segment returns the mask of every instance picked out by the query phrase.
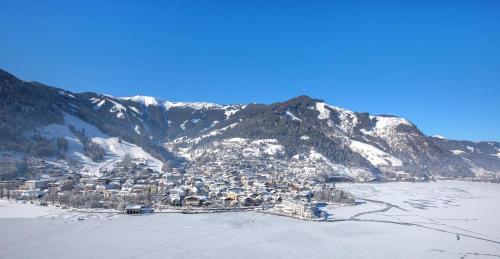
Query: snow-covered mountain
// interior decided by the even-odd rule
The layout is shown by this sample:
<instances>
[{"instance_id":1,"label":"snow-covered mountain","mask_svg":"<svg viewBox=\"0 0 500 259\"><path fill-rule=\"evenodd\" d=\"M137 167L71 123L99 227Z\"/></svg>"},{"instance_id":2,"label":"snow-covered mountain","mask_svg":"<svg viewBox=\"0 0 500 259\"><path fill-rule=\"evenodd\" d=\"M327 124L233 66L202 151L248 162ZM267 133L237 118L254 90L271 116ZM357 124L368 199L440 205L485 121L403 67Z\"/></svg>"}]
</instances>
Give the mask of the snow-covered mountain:
<instances>
[{"instance_id":1,"label":"snow-covered mountain","mask_svg":"<svg viewBox=\"0 0 500 259\"><path fill-rule=\"evenodd\" d=\"M431 175L454 176L492 176L500 174L500 143L458 141L426 136L409 120L387 115L373 115L355 112L328 104L321 100L302 96L283 102L271 104L226 105L198 102L172 102L148 96L118 97L95 93L75 93L34 82L23 81L0 69L0 152L11 152L67 162L91 174L110 168L126 154L144 162L156 170L171 170L175 168L182 170L207 171L215 170L266 171L274 173L295 173L364 179L391 177L402 175L427 176Z\"/></svg>"}]
</instances>

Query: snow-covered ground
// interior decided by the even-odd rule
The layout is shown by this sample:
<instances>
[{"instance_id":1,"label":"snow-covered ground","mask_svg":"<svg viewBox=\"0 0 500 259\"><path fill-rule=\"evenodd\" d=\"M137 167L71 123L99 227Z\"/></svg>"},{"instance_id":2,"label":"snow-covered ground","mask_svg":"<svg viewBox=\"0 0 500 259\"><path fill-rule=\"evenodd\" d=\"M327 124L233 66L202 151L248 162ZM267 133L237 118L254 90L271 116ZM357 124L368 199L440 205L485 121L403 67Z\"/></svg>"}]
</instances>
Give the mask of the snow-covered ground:
<instances>
[{"instance_id":1,"label":"snow-covered ground","mask_svg":"<svg viewBox=\"0 0 500 259\"><path fill-rule=\"evenodd\" d=\"M38 218L59 219L72 221L81 220L93 220L112 219L119 216L119 215L116 211L91 209L87 210L67 209L51 206L39 206L26 202L8 201L4 199L0 199L0 219L29 219ZM0 252L0 259L2 257Z\"/></svg>"},{"instance_id":2,"label":"snow-covered ground","mask_svg":"<svg viewBox=\"0 0 500 259\"><path fill-rule=\"evenodd\" d=\"M160 172L163 165L161 161L155 158L138 146L121 140L116 137L110 137L102 132L94 126L70 114L65 114L64 119L64 124L51 124L40 129L42 135L49 138L60 137L64 137L68 142L68 149L66 152L66 156L71 159L78 161L84 166L82 172L94 175L99 175L101 170L112 170L115 164L123 158L127 154L131 155L134 159L138 159L147 163L149 167ZM105 161L101 162L95 162L83 154L83 145L80 141L69 128L70 124L79 131L84 130L86 136L90 138L95 143L101 146L105 152ZM136 132L140 129L136 128Z\"/></svg>"},{"instance_id":3,"label":"snow-covered ground","mask_svg":"<svg viewBox=\"0 0 500 259\"><path fill-rule=\"evenodd\" d=\"M355 193L360 197L371 201L355 207L329 208L333 213L333 218L347 220L336 222L312 222L252 212L236 212L192 215L178 214L159 214L144 216L120 216L110 220L92 220L74 221L58 218L52 219L45 217L30 218L10 217L0 219L0 258L91 258L96 257L119 258L314 258L500 258L500 207L500 185L494 184L449 181L433 183L344 184L340 186ZM0 215L5 212L5 207L0 207Z\"/></svg>"},{"instance_id":4,"label":"snow-covered ground","mask_svg":"<svg viewBox=\"0 0 500 259\"><path fill-rule=\"evenodd\" d=\"M5 200L0 199L0 219L9 218L33 218L46 216L56 212L56 213L61 211L61 209L52 207L37 206L28 203L12 202Z\"/></svg>"},{"instance_id":5,"label":"snow-covered ground","mask_svg":"<svg viewBox=\"0 0 500 259\"><path fill-rule=\"evenodd\" d=\"M377 167L378 166L401 166L403 165L402 161L395 157L371 145L361 142L352 140L350 144L351 150L358 153L367 160L373 165Z\"/></svg>"},{"instance_id":6,"label":"snow-covered ground","mask_svg":"<svg viewBox=\"0 0 500 259\"><path fill-rule=\"evenodd\" d=\"M355 218L361 220L376 220L415 224L461 234L467 234L478 237L500 241L500 226L497 222L500 217L500 207L494 205L500 204L500 184L462 182L456 181L439 181L441 182L418 183L355 184L340 184L338 187L349 191L361 200L365 199L365 203L358 206L344 206L340 208L333 206L329 208L335 219ZM355 216L362 207L367 207L362 212L368 212L358 216ZM371 213L378 210L387 210L382 212Z\"/></svg>"}]
</instances>

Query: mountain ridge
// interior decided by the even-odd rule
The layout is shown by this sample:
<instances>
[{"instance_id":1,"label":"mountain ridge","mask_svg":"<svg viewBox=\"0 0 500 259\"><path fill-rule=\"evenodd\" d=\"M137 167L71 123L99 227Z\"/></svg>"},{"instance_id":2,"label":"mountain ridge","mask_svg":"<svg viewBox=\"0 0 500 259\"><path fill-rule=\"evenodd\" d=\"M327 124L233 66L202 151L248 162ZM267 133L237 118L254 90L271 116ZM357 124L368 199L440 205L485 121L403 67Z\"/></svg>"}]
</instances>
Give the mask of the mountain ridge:
<instances>
[{"instance_id":1,"label":"mountain ridge","mask_svg":"<svg viewBox=\"0 0 500 259\"><path fill-rule=\"evenodd\" d=\"M425 135L412 121L391 115L374 115L352 111L328 104L321 100L302 95L286 101L269 104L240 104L226 105L203 102L172 102L149 96L116 97L92 92L77 93L31 81L24 81L5 71L0 69L0 134L0 152L13 151L38 157L44 157L64 163L70 160L84 167L92 163L109 163L112 156L115 162L122 158L113 149L128 143L144 158L147 152L149 160L156 160L157 170L246 170L295 171L302 173L341 175L360 180L385 178L390 179L408 175L414 177L447 176L475 177L479 176L496 177L500 172L500 143L491 141L477 142L449 140ZM57 142L64 143L79 137L83 139L72 143L80 147L70 152L57 147ZM101 132L95 136L81 134L79 126L89 124ZM112 166L102 167L96 165L87 171L98 170L112 170ZM89 162L88 155L101 160ZM228 165L228 161L238 161L239 165ZM63 124L64 132L52 130L58 128ZM207 169L206 164L220 164Z\"/></svg>"}]
</instances>

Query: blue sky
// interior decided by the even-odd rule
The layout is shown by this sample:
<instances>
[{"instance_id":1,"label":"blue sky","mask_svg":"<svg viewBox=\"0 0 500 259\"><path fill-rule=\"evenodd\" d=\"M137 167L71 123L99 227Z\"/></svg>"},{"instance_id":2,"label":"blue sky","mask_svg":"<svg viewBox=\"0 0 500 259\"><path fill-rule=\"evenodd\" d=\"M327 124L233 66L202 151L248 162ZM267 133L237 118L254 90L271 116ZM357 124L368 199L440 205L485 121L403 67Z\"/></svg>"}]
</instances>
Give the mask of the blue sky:
<instances>
[{"instance_id":1,"label":"blue sky","mask_svg":"<svg viewBox=\"0 0 500 259\"><path fill-rule=\"evenodd\" d=\"M400 1L160 1L41 1L3 1L0 11L0 67L26 80L35 80L76 92L91 91L107 93L117 96L150 95L172 101L207 101L221 103L272 103L305 94L352 110L377 114L392 114L408 118L429 135L439 134L453 139L500 140L500 1L412 1L404 4Z\"/></svg>"}]
</instances>

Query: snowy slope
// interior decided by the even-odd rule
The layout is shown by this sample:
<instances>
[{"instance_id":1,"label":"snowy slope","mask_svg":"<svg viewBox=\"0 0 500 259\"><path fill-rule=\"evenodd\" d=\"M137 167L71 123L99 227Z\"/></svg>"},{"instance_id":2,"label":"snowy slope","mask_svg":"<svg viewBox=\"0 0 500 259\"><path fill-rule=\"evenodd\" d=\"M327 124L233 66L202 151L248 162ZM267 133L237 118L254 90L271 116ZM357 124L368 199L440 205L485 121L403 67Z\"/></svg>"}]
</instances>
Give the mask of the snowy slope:
<instances>
[{"instance_id":1,"label":"snowy slope","mask_svg":"<svg viewBox=\"0 0 500 259\"><path fill-rule=\"evenodd\" d=\"M367 159L372 165L377 166L390 166L394 167L403 165L402 161L395 157L371 145L357 141L351 141L350 147L353 151L357 152Z\"/></svg>"},{"instance_id":2,"label":"snowy slope","mask_svg":"<svg viewBox=\"0 0 500 259\"><path fill-rule=\"evenodd\" d=\"M321 164L331 163L344 166L352 172L359 171L390 175L395 171L408 173L412 175L438 175L449 176L500 175L500 143L459 141L427 136L408 120L390 115L373 115L356 112L328 104L322 100L301 96L288 100L271 104L223 105L205 102L171 102L148 96L117 97L95 93L76 93L28 81L20 80L0 69L0 88L4 94L0 96L4 111L2 121L11 136L0 139L0 147L5 147L5 151L15 151L37 156L56 156L59 151L44 153L29 149L37 140L29 133L40 129L45 137L64 136L69 142L68 160L83 161L89 172L95 173L100 168L107 168L103 163L94 163L82 154L83 146L68 128L68 124L75 125L78 129L85 128L86 134L106 150L106 163L111 164L126 153L134 153L137 158L149 159L159 165L143 150L151 150L156 156L172 162L173 166L182 169L188 154L193 155L200 150L209 149L214 153L228 153L226 144L230 143L229 151L252 158L244 163L234 162L242 168L254 167L271 156L283 171L299 167L300 161L294 166L287 164L296 154L300 157L309 156L314 149L313 157L322 156ZM271 145L281 145L280 152L264 152ZM265 143L257 146L254 142L273 138L277 143ZM248 140L240 145L225 140L242 139ZM201 169L212 157L197 164ZM55 124L63 121L63 111L65 124ZM128 142L120 143L118 137ZM251 152L255 147L259 152Z\"/></svg>"},{"instance_id":3,"label":"snowy slope","mask_svg":"<svg viewBox=\"0 0 500 259\"><path fill-rule=\"evenodd\" d=\"M84 167L82 171L92 175L99 175L101 170L111 170L114 164L127 154L138 160L147 162L150 168L160 171L163 165L161 161L153 157L138 146L124 141L120 141L118 137L111 137L103 133L94 126L70 114L64 114L64 124L51 124L40 129L41 134L46 137L52 138L57 137L65 137L68 141L68 149L66 153L67 159L73 159L82 163ZM78 130L84 130L86 136L90 138L93 142L100 145L105 151L105 161L101 162L94 162L83 154L83 145L75 135L69 130L69 125L73 126Z\"/></svg>"}]
</instances>

